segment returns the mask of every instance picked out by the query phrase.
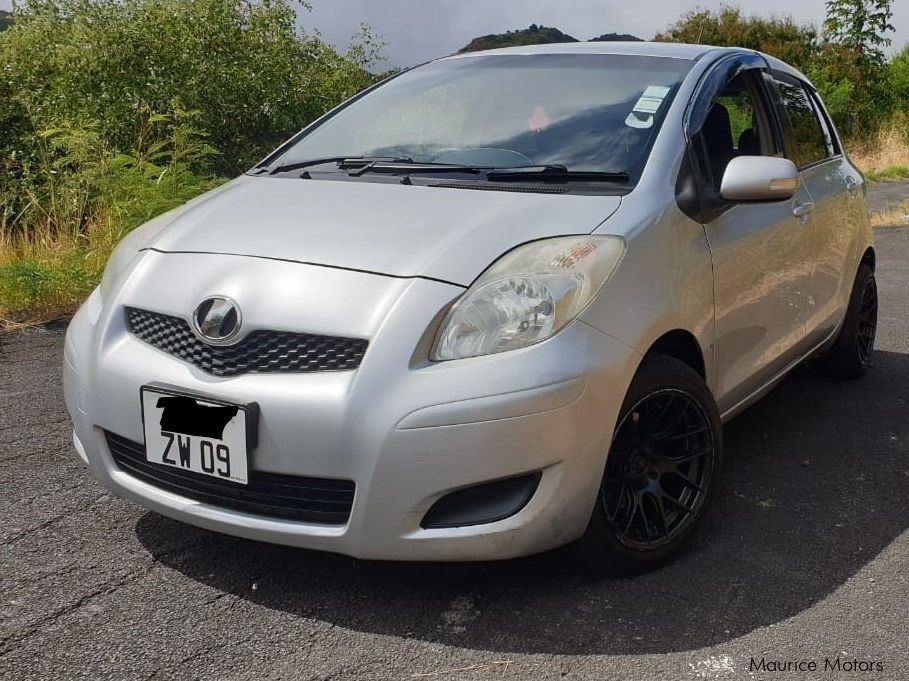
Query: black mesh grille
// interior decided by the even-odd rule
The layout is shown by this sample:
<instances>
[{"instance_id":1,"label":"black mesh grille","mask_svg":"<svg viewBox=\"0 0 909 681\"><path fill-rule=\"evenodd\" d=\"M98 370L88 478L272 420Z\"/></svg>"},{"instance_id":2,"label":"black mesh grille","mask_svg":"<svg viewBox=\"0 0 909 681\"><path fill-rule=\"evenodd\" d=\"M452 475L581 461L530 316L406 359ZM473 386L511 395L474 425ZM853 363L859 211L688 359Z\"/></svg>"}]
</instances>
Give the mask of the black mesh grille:
<instances>
[{"instance_id":1,"label":"black mesh grille","mask_svg":"<svg viewBox=\"0 0 909 681\"><path fill-rule=\"evenodd\" d=\"M248 373L285 373L339 371L355 369L359 366L368 344L367 340L300 333L264 330L254 331L233 346L212 346L199 339L192 331L188 322L178 317L127 307L126 312L127 325L132 334L141 340L216 376L232 376Z\"/></svg>"},{"instance_id":2,"label":"black mesh grille","mask_svg":"<svg viewBox=\"0 0 909 681\"><path fill-rule=\"evenodd\" d=\"M247 486L193 472L147 462L144 445L106 431L107 443L114 461L120 469L140 480L156 487L194 500L261 516L315 523L341 525L347 522L352 508L355 486L352 481L294 476L249 470Z\"/></svg>"}]
</instances>

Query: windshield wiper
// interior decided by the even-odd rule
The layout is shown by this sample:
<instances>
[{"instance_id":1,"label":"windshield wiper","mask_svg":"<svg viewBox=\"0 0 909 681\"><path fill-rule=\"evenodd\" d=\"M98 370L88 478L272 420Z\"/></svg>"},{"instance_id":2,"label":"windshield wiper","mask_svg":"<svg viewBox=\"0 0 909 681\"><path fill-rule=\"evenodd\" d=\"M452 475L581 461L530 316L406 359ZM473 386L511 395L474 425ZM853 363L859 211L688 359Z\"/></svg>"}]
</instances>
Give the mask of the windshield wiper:
<instances>
[{"instance_id":1,"label":"windshield wiper","mask_svg":"<svg viewBox=\"0 0 909 681\"><path fill-rule=\"evenodd\" d=\"M522 167L489 169L486 173L488 179L498 181L532 181L537 179L585 182L603 182L626 183L630 181L630 175L626 172L571 170L563 165L539 165Z\"/></svg>"},{"instance_id":2,"label":"windshield wiper","mask_svg":"<svg viewBox=\"0 0 909 681\"><path fill-rule=\"evenodd\" d=\"M465 165L414 161L413 159L379 159L364 164L349 174L353 176L359 176L370 172L395 174L397 173L410 175L416 173L439 173L452 172L478 174L488 169L475 166Z\"/></svg>"},{"instance_id":3,"label":"windshield wiper","mask_svg":"<svg viewBox=\"0 0 909 681\"><path fill-rule=\"evenodd\" d=\"M265 167L260 169L270 175L327 164L335 163L339 169L362 168L370 164L379 162L398 163L410 163L414 161L408 157L389 157L383 156L365 157L337 156L312 159L280 165L272 169Z\"/></svg>"}]
</instances>

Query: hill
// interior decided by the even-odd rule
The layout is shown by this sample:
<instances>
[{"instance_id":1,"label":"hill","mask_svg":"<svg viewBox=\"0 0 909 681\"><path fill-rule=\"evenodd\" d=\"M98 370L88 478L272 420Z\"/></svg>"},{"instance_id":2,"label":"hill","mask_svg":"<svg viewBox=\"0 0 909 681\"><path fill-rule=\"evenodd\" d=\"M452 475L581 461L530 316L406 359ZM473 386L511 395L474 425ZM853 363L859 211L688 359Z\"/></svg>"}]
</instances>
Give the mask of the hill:
<instances>
[{"instance_id":1,"label":"hill","mask_svg":"<svg viewBox=\"0 0 909 681\"><path fill-rule=\"evenodd\" d=\"M526 29L497 34L492 34L475 38L458 52L460 53L516 46L554 43L579 42L576 38L566 34L555 28L540 26L533 24Z\"/></svg>"},{"instance_id":2,"label":"hill","mask_svg":"<svg viewBox=\"0 0 909 681\"><path fill-rule=\"evenodd\" d=\"M555 28L533 24L526 29L477 37L459 51L461 53L516 46L557 43L581 42L577 39ZM591 39L590 42L635 41L642 41L642 39L630 34L607 33Z\"/></svg>"},{"instance_id":3,"label":"hill","mask_svg":"<svg viewBox=\"0 0 909 681\"><path fill-rule=\"evenodd\" d=\"M12 15L8 12L0 9L0 31L6 30L11 25L13 20Z\"/></svg>"},{"instance_id":4,"label":"hill","mask_svg":"<svg viewBox=\"0 0 909 681\"><path fill-rule=\"evenodd\" d=\"M608 33L590 39L590 42L612 42L619 41L642 42L644 41L640 38L630 34Z\"/></svg>"}]
</instances>

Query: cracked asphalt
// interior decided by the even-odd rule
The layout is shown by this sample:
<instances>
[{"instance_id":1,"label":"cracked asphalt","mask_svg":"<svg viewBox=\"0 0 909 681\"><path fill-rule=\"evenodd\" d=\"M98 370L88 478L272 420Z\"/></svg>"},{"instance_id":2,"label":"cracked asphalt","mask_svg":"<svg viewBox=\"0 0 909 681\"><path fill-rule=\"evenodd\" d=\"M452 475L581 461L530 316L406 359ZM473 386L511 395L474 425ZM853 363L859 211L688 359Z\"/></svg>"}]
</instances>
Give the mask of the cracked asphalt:
<instances>
[{"instance_id":1,"label":"cracked asphalt","mask_svg":"<svg viewBox=\"0 0 909 681\"><path fill-rule=\"evenodd\" d=\"M218 679L370 680L377 679L703 679L778 678L909 680L907 621L909 576L909 228L877 231L881 309L878 354L869 375L856 383L819 379L808 367L798 370L770 395L727 426L727 482L697 544L682 559L651 575L597 583L575 573L556 553L498 564L442 565L373 563L236 539L179 524L112 496L90 477L72 450L60 379L64 327L59 324L0 337L0 679ZM773 660L840 660L841 671L776 673L748 672L750 658ZM872 671L845 671L842 663L873 662Z\"/></svg>"}]
</instances>

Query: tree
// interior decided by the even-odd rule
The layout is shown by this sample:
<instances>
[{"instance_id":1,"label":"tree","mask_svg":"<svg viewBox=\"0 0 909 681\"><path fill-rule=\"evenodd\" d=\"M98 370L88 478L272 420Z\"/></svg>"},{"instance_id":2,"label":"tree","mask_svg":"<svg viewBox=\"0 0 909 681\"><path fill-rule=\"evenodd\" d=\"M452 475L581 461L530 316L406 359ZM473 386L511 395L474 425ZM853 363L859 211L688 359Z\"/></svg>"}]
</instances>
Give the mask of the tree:
<instances>
[{"instance_id":1,"label":"tree","mask_svg":"<svg viewBox=\"0 0 909 681\"><path fill-rule=\"evenodd\" d=\"M0 33L10 27L13 21L12 15L8 12L0 9Z\"/></svg>"},{"instance_id":2,"label":"tree","mask_svg":"<svg viewBox=\"0 0 909 681\"><path fill-rule=\"evenodd\" d=\"M362 28L350 56L340 54L316 37L299 32L297 13L290 0L251 2L244 0L23 0L17 8L14 25L0 36L0 122L27 117L36 131L59 126L61 121L90 122L111 149L129 150L150 113L169 112L173 98L179 97L186 109L200 112L196 123L220 152L216 170L227 175L245 170L306 123L375 80L366 69L376 57L380 45ZM12 136L0 135L1 152Z\"/></svg>"},{"instance_id":3,"label":"tree","mask_svg":"<svg viewBox=\"0 0 909 681\"><path fill-rule=\"evenodd\" d=\"M902 51L893 58L889 65L890 87L896 102L903 111L909 113L909 44Z\"/></svg>"},{"instance_id":4,"label":"tree","mask_svg":"<svg viewBox=\"0 0 909 681\"><path fill-rule=\"evenodd\" d=\"M742 47L761 51L775 56L801 69L805 70L819 48L818 34L814 27L796 24L790 17L762 17L745 14L739 7L723 5L716 11L698 9L689 11L665 30L654 37L656 41Z\"/></svg>"},{"instance_id":5,"label":"tree","mask_svg":"<svg viewBox=\"0 0 909 681\"><path fill-rule=\"evenodd\" d=\"M810 75L830 91L841 93L849 92L848 111L838 115L838 124L851 132L859 132L877 124L891 113L894 100L888 77L887 66L882 48L889 45L891 41L887 33L894 30L891 24L891 0L828 0L826 4L827 16L824 23L825 37L825 48L814 65Z\"/></svg>"},{"instance_id":6,"label":"tree","mask_svg":"<svg viewBox=\"0 0 909 681\"><path fill-rule=\"evenodd\" d=\"M895 30L890 21L892 17L891 0L827 0L826 5L827 14L824 24L824 28L830 41L840 44L859 55L859 62L866 61L869 65L882 66L885 60L882 48L890 45L891 40L886 34Z\"/></svg>"}]
</instances>

